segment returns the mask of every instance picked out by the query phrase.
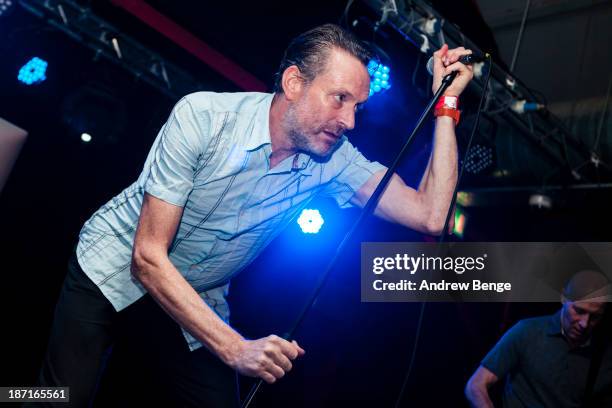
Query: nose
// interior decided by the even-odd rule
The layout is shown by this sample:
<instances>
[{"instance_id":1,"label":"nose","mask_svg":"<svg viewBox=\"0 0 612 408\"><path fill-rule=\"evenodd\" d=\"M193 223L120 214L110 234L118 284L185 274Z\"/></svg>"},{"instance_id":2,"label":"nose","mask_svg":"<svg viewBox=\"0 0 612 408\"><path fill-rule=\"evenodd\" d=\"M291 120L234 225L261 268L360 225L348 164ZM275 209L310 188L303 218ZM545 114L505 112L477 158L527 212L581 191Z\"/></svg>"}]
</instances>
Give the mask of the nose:
<instances>
[{"instance_id":1,"label":"nose","mask_svg":"<svg viewBox=\"0 0 612 408\"><path fill-rule=\"evenodd\" d=\"M342 127L346 130L351 130L354 128L355 124L355 113L354 109L353 109L348 106L346 108L342 109L341 114L339 121Z\"/></svg>"},{"instance_id":2,"label":"nose","mask_svg":"<svg viewBox=\"0 0 612 408\"><path fill-rule=\"evenodd\" d=\"M589 316L588 314L586 315L581 317L578 323L581 329L585 329L588 327L589 321Z\"/></svg>"}]
</instances>

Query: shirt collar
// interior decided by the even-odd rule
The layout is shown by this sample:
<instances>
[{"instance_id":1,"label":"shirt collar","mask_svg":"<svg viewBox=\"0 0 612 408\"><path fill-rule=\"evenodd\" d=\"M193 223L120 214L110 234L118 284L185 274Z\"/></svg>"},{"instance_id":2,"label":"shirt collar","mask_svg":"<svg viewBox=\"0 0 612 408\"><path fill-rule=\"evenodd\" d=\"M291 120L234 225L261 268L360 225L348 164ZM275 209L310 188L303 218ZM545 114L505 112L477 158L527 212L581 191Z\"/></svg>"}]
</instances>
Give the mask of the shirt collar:
<instances>
[{"instance_id":1,"label":"shirt collar","mask_svg":"<svg viewBox=\"0 0 612 408\"><path fill-rule=\"evenodd\" d=\"M271 144L269 121L271 104L273 99L274 94L267 94L264 99L260 101L257 108L251 134L245 146L245 150L250 151L255 150L266 144Z\"/></svg>"},{"instance_id":2,"label":"shirt collar","mask_svg":"<svg viewBox=\"0 0 612 408\"><path fill-rule=\"evenodd\" d=\"M274 174L299 172L301 175L310 176L312 171L312 168L308 166L310 164L311 160L310 156L304 153L297 153L282 161L279 165L274 168L269 170L269 174ZM266 149L266 154L269 154L270 150Z\"/></svg>"},{"instance_id":3,"label":"shirt collar","mask_svg":"<svg viewBox=\"0 0 612 408\"><path fill-rule=\"evenodd\" d=\"M303 174L305 174L309 163L310 163L311 159L310 155L303 153L297 153L294 159L293 163L292 170L297 171L302 171Z\"/></svg>"},{"instance_id":4,"label":"shirt collar","mask_svg":"<svg viewBox=\"0 0 612 408\"><path fill-rule=\"evenodd\" d=\"M560 310L554 314L550 317L547 330L547 334L550 336L560 336L565 337L564 331L561 324L561 310ZM579 349L584 348L590 346L591 342L591 337L586 342L582 344L577 347Z\"/></svg>"},{"instance_id":5,"label":"shirt collar","mask_svg":"<svg viewBox=\"0 0 612 408\"><path fill-rule=\"evenodd\" d=\"M268 94L259 104L256 111L253 127L251 132L251 136L245 146L245 151L252 151L257 149L264 145L271 145L269 121L271 105L273 100L274 94ZM311 161L310 155L303 153L296 153L293 157L292 162L291 171L301 171L302 174L306 175L310 175L310 173L307 169Z\"/></svg>"}]
</instances>

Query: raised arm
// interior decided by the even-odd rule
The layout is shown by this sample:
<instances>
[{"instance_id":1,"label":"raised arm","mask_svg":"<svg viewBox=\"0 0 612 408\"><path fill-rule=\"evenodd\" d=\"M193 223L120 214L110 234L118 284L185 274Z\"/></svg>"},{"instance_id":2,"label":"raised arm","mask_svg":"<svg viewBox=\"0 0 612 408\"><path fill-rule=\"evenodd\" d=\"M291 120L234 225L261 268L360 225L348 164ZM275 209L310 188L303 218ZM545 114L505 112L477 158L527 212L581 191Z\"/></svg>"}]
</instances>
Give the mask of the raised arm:
<instances>
[{"instance_id":1,"label":"raised arm","mask_svg":"<svg viewBox=\"0 0 612 408\"><path fill-rule=\"evenodd\" d=\"M394 175L376 209L375 213L383 218L425 233L436 235L441 233L450 204L453 192L457 179L457 147L454 120L447 116L438 116L436 120L434 135L433 151L420 184L417 190L406 185L399 176ZM459 96L471 79L473 75L471 67L464 65L456 61L461 56L472 52L461 47L451 50L445 45L434 54L434 77L433 90L436 91L440 85L443 76L453 71L459 71L458 76L445 94ZM365 204L382 178L384 172L380 171L372 176L357 192L353 198L353 203L360 205Z\"/></svg>"},{"instance_id":2,"label":"raised arm","mask_svg":"<svg viewBox=\"0 0 612 408\"><path fill-rule=\"evenodd\" d=\"M446 117L437 117L434 138L434 151L431 156L418 190L406 185L399 175L394 174L387 188L383 194L375 210L375 214L385 219L428 234L439 235L443 227L453 191L457 178L457 155L453 119ZM372 175L368 180L356 193L352 200L354 204L364 206L384 175L384 170Z\"/></svg>"}]
</instances>

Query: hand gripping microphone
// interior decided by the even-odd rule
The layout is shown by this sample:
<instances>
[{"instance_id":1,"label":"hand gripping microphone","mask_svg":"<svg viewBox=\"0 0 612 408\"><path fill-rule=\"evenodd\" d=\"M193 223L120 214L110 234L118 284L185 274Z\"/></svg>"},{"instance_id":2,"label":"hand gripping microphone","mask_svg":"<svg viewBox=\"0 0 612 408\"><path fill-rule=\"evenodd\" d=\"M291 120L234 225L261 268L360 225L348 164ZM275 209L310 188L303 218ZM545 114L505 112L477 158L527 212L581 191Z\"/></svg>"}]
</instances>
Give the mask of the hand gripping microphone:
<instances>
[{"instance_id":1,"label":"hand gripping microphone","mask_svg":"<svg viewBox=\"0 0 612 408\"><path fill-rule=\"evenodd\" d=\"M478 51L473 51L473 54L463 55L457 60L465 65L471 65L480 62L484 62L489 55ZM434 60L432 55L429 59L426 65L427 72L431 75L433 75L433 70Z\"/></svg>"}]
</instances>

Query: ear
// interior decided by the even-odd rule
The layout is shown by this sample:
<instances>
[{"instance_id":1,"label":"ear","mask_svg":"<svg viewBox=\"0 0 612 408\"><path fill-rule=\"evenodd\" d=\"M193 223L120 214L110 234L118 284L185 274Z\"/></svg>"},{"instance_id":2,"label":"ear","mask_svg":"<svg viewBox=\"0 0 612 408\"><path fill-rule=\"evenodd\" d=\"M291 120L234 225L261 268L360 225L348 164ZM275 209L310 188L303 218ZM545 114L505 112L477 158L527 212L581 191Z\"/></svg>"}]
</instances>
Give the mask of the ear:
<instances>
[{"instance_id":1,"label":"ear","mask_svg":"<svg viewBox=\"0 0 612 408\"><path fill-rule=\"evenodd\" d=\"M561 296L561 302L563 306L565 306L570 303L570 300L566 297L564 293L562 293Z\"/></svg>"},{"instance_id":2,"label":"ear","mask_svg":"<svg viewBox=\"0 0 612 408\"><path fill-rule=\"evenodd\" d=\"M300 74L299 68L295 65L291 65L290 67L286 68L282 75L282 79L281 82L283 89L284 94L286 95L287 99L292 100L298 99L301 95L304 87L304 81Z\"/></svg>"}]
</instances>

